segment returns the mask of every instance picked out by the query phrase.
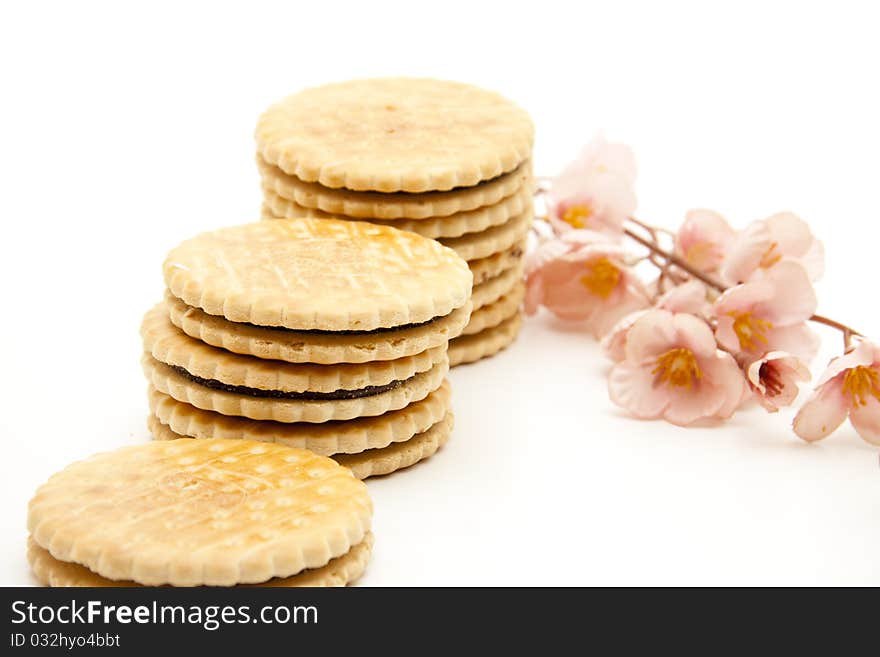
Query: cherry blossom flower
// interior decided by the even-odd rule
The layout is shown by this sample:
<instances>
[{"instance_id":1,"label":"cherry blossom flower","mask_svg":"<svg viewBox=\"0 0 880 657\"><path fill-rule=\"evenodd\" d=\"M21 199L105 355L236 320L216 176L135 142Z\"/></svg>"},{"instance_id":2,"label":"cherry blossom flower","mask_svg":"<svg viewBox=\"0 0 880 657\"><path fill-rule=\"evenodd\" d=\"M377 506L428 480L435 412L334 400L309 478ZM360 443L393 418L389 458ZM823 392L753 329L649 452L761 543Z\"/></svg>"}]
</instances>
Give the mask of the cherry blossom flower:
<instances>
[{"instance_id":1,"label":"cherry blossom flower","mask_svg":"<svg viewBox=\"0 0 880 657\"><path fill-rule=\"evenodd\" d=\"M539 246L529 257L526 264L526 286L525 309L528 314L535 314L540 306L544 306L560 318L571 320L586 320L588 329L597 338L602 336L624 315L648 304L647 294L634 272L626 263L624 251L614 244L592 238L587 231L572 231L558 238L550 240Z\"/></svg>"},{"instance_id":2,"label":"cherry blossom flower","mask_svg":"<svg viewBox=\"0 0 880 657\"><path fill-rule=\"evenodd\" d=\"M819 344L818 336L807 326L806 321L816 311L817 301L812 285L803 267L795 261L783 261L765 272L760 272L750 282L730 288L717 299L712 309L717 320L716 337L720 345L729 351L757 357L770 351L785 351L808 361L815 355Z\"/></svg>"},{"instance_id":3,"label":"cherry blossom flower","mask_svg":"<svg viewBox=\"0 0 880 657\"><path fill-rule=\"evenodd\" d=\"M633 187L636 175L635 159L630 149L622 144L610 142L599 136L584 149L578 159L571 163L552 183L547 195L548 217L555 231L560 234L574 229L586 229L601 232L613 237L621 236L625 219L633 213L636 207L636 199Z\"/></svg>"},{"instance_id":4,"label":"cherry blossom flower","mask_svg":"<svg viewBox=\"0 0 880 657\"><path fill-rule=\"evenodd\" d=\"M693 279L673 288L660 297L654 307L676 313L688 313L699 316L705 314L709 307L706 286L700 282ZM606 356L614 362L618 362L624 359L628 332L634 323L649 310L641 310L627 315L620 320L602 340L601 346Z\"/></svg>"},{"instance_id":5,"label":"cherry blossom flower","mask_svg":"<svg viewBox=\"0 0 880 657\"><path fill-rule=\"evenodd\" d=\"M718 350L711 330L704 320L689 314L676 314L657 308L646 313L635 321L627 336L624 359L613 367L608 382L609 395L612 401L640 419L662 418L674 424L685 426L701 419L712 418L726 419L734 413L747 393L747 387L742 373L734 358L728 353Z\"/></svg>"},{"instance_id":6,"label":"cherry blossom flower","mask_svg":"<svg viewBox=\"0 0 880 657\"><path fill-rule=\"evenodd\" d=\"M793 426L795 433L804 440L812 442L825 438L842 425L848 416L856 432L867 442L880 446L880 347L869 341L863 340L847 353L833 360L818 381L817 387L811 398L803 406L794 419Z\"/></svg>"},{"instance_id":7,"label":"cherry blossom flower","mask_svg":"<svg viewBox=\"0 0 880 657\"><path fill-rule=\"evenodd\" d=\"M730 247L721 269L722 280L728 285L734 285L748 281L756 271L770 269L783 261L795 260L804 266L811 281L819 280L824 272L824 249L821 242L813 236L807 223L791 212L784 212L773 215L766 219L754 222L738 235Z\"/></svg>"},{"instance_id":8,"label":"cherry blossom flower","mask_svg":"<svg viewBox=\"0 0 880 657\"><path fill-rule=\"evenodd\" d=\"M675 250L689 265L705 273L715 273L721 265L728 249L736 236L735 232L721 215L711 210L701 209L695 209L688 212L684 222L675 235Z\"/></svg>"},{"instance_id":9,"label":"cherry blossom flower","mask_svg":"<svg viewBox=\"0 0 880 657\"><path fill-rule=\"evenodd\" d=\"M798 382L808 382L811 378L809 368L799 359L785 352L779 351L773 351L764 355L747 366L746 371L747 380L759 403L769 412L777 412L781 407L792 405L799 393Z\"/></svg>"}]
</instances>

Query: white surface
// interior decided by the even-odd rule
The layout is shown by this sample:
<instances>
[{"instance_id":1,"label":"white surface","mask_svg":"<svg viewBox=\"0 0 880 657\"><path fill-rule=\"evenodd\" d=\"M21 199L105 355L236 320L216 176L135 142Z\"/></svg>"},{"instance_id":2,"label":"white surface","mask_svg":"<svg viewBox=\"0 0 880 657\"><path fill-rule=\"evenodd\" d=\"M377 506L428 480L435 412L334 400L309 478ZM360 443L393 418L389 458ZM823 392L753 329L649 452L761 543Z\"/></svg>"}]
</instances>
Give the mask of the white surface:
<instances>
[{"instance_id":1,"label":"white surface","mask_svg":"<svg viewBox=\"0 0 880 657\"><path fill-rule=\"evenodd\" d=\"M876 66L880 56L873 17L841 1L820 12L809 3L737 3L722 10L713 3L600 3L572 12L581 3L544 1L527 8L509 3L442 3L430 11L412 3L258 4L234 13L215 2L198 9L150 4L141 14L118 3L4 4L0 12L0 152L2 243L0 422L2 485L0 583L30 583L24 556L26 502L38 484L73 459L147 438L138 328L141 315L162 293L160 266L166 250L200 230L256 219L260 200L251 136L257 114L270 102L305 85L367 75L408 74L461 79L501 90L531 110L538 126L536 171L551 174L597 129L632 145L640 161L640 217L675 228L689 207L715 207L738 225L782 209L798 211L826 241L829 268L819 292L822 312L879 336L876 257L880 218ZM877 453L846 428L819 446L802 445L788 429L791 413L769 416L753 408L721 428L684 429L625 418L606 399L603 361L588 337L543 317L529 321L518 344L503 356L453 372L457 430L446 450L423 465L369 485L376 503L376 551L364 584L880 584L880 471ZM834 333L827 335L825 360L839 344Z\"/></svg>"}]
</instances>

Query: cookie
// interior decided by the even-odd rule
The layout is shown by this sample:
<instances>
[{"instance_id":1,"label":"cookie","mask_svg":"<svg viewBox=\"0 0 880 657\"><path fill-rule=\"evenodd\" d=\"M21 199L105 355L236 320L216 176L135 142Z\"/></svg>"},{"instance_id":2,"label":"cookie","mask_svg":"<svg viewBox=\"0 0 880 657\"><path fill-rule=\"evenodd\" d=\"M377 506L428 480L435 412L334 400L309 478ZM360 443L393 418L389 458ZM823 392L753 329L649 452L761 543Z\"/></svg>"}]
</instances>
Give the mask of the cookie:
<instances>
[{"instance_id":1,"label":"cookie","mask_svg":"<svg viewBox=\"0 0 880 657\"><path fill-rule=\"evenodd\" d=\"M333 456L334 460L351 470L355 477L361 479L388 474L411 466L432 456L449 440L454 424L454 415L450 412L439 422L426 431L404 442L395 443L385 448L368 450L364 452L353 454L339 454Z\"/></svg>"},{"instance_id":2,"label":"cookie","mask_svg":"<svg viewBox=\"0 0 880 657\"><path fill-rule=\"evenodd\" d=\"M468 261L468 264L474 278L474 287L479 285L523 262L523 257L526 251L526 240L522 240L508 249L480 259Z\"/></svg>"},{"instance_id":3,"label":"cookie","mask_svg":"<svg viewBox=\"0 0 880 657\"><path fill-rule=\"evenodd\" d=\"M151 415L177 435L199 439L224 438L276 442L289 447L304 448L326 456L343 453L358 453L366 450L386 447L391 444L406 441L437 423L447 414L451 406L451 388L445 380L438 389L428 394L424 399L411 403L403 408L377 416L360 418L344 421L330 421L318 424L263 421L224 415L216 412L199 409L189 404L178 401L150 386L148 394Z\"/></svg>"},{"instance_id":4,"label":"cookie","mask_svg":"<svg viewBox=\"0 0 880 657\"><path fill-rule=\"evenodd\" d=\"M449 346L450 367L476 361L495 354L507 347L516 339L521 325L521 313L517 314L498 325L475 334L462 336L452 341Z\"/></svg>"},{"instance_id":5,"label":"cookie","mask_svg":"<svg viewBox=\"0 0 880 657\"><path fill-rule=\"evenodd\" d=\"M286 174L278 168L267 163L258 155L257 160L264 189L268 189L278 196L290 200L303 207L323 211L330 214L358 218L368 218L384 220L401 219L415 220L448 216L496 204L524 187L533 188L531 160L525 162L511 172L470 187L463 187L444 192L406 193L357 192L344 189L331 189L315 183L307 183Z\"/></svg>"},{"instance_id":6,"label":"cookie","mask_svg":"<svg viewBox=\"0 0 880 657\"><path fill-rule=\"evenodd\" d=\"M496 204L443 217L435 217L418 220L397 219L393 220L383 220L372 218L361 219L380 225L384 225L416 233L429 238L440 238L459 237L467 233L479 232L504 223L531 207L533 196L530 187L523 187L520 191ZM332 214L319 210L301 206L295 202L280 197L269 190L264 189L264 205L263 218L280 218L295 219L301 217L335 218L346 219L347 217Z\"/></svg>"},{"instance_id":7,"label":"cookie","mask_svg":"<svg viewBox=\"0 0 880 657\"><path fill-rule=\"evenodd\" d=\"M189 306L167 293L164 299L171 322L189 336L206 343L239 354L255 356L259 358L296 363L330 364L337 363L360 363L403 358L444 345L451 339L459 335L468 322L471 312L470 302L448 315L423 324L391 330L331 332L297 331L286 329L274 329L232 322Z\"/></svg>"},{"instance_id":8,"label":"cookie","mask_svg":"<svg viewBox=\"0 0 880 657\"><path fill-rule=\"evenodd\" d=\"M465 262L433 240L407 232L363 222L313 219L266 221L220 229L188 240L171 250L163 266L168 291L188 305L235 322L299 330L364 331L429 322L467 304L473 279Z\"/></svg>"},{"instance_id":9,"label":"cookie","mask_svg":"<svg viewBox=\"0 0 880 657\"><path fill-rule=\"evenodd\" d=\"M253 389L234 389L206 384L145 354L142 360L143 369L149 383L165 394L201 409L257 420L270 420L287 423L299 422L322 423L331 420L346 420L354 418L380 415L387 412L400 409L413 402L423 399L431 392L439 388L448 370L448 363L445 359L427 371L417 374L410 378L380 387L338 391L330 393L286 393Z\"/></svg>"},{"instance_id":10,"label":"cookie","mask_svg":"<svg viewBox=\"0 0 880 657\"><path fill-rule=\"evenodd\" d=\"M274 578L258 584L241 584L242 587L341 587L354 583L364 572L369 561L373 543L373 535L369 531L362 541L341 556L330 560L326 565L318 568L308 569L289 577ZM105 578L78 564L60 561L52 556L49 551L37 545L33 539L29 537L27 545L27 559L35 576L43 585L53 587L139 587L144 585L130 580L112 580Z\"/></svg>"},{"instance_id":11,"label":"cookie","mask_svg":"<svg viewBox=\"0 0 880 657\"><path fill-rule=\"evenodd\" d=\"M339 453L330 457L351 470L355 477L361 479L388 474L410 466L431 456L447 442L452 430L454 418L450 411L439 421L423 432L415 435L406 441L393 443L383 448L372 448L359 453L347 454ZM188 436L176 433L169 426L162 424L155 416L149 416L148 426L155 439L164 441L171 440L188 439Z\"/></svg>"},{"instance_id":12,"label":"cookie","mask_svg":"<svg viewBox=\"0 0 880 657\"><path fill-rule=\"evenodd\" d=\"M514 170L531 156L534 129L529 114L499 94L457 82L409 78L353 80L312 88L290 96L267 109L258 120L255 135L258 154L268 163L305 182L316 182L326 187L363 191L394 192L430 192L472 186Z\"/></svg>"},{"instance_id":13,"label":"cookie","mask_svg":"<svg viewBox=\"0 0 880 657\"><path fill-rule=\"evenodd\" d=\"M472 335L496 326L517 314L525 296L525 284L521 282L506 294L491 304L482 307L471 315L471 320L462 335Z\"/></svg>"},{"instance_id":14,"label":"cookie","mask_svg":"<svg viewBox=\"0 0 880 657\"><path fill-rule=\"evenodd\" d=\"M59 561L78 564L109 580L130 580L147 585L230 585L265 582L325 566L366 539L372 516L372 504L365 486L332 459L275 444L240 440L183 440L146 443L127 447L74 463L50 478L29 502L27 525L34 542Z\"/></svg>"},{"instance_id":15,"label":"cookie","mask_svg":"<svg viewBox=\"0 0 880 657\"><path fill-rule=\"evenodd\" d=\"M144 350L156 360L176 369L195 380L205 381L216 387L246 388L287 392L326 392L381 387L396 381L403 381L430 369L445 359L446 345L441 345L420 353L393 360L367 362L362 364L345 364L325 365L305 363L297 364L267 360L236 354L208 345L185 334L171 322L164 304L158 304L145 315L141 328Z\"/></svg>"},{"instance_id":16,"label":"cookie","mask_svg":"<svg viewBox=\"0 0 880 657\"><path fill-rule=\"evenodd\" d=\"M509 249L526 238L531 226L534 212L531 204L525 212L512 218L505 223L477 233L469 233L457 238L443 238L438 241L453 250L462 258L468 261L481 259Z\"/></svg>"},{"instance_id":17,"label":"cookie","mask_svg":"<svg viewBox=\"0 0 880 657\"><path fill-rule=\"evenodd\" d=\"M474 287L472 294L472 302L475 312L479 309L491 304L514 289L523 279L524 271L523 263L518 263L517 265L486 281Z\"/></svg>"}]
</instances>

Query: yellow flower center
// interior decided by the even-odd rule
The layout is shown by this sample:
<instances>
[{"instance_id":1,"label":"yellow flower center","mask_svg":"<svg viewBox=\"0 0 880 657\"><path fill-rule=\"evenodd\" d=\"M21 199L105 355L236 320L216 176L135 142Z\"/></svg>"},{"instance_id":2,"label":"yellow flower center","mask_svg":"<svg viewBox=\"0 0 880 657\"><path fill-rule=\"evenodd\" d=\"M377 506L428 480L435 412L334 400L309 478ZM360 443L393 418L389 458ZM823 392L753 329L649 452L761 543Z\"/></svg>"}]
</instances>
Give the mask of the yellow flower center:
<instances>
[{"instance_id":1,"label":"yellow flower center","mask_svg":"<svg viewBox=\"0 0 880 657\"><path fill-rule=\"evenodd\" d=\"M773 328L773 323L753 316L752 312L737 313L739 312L731 312L727 314L734 318L733 329L739 341L741 348L745 351L756 351L760 344L767 345L768 341L766 335L767 331Z\"/></svg>"},{"instance_id":2,"label":"yellow flower center","mask_svg":"<svg viewBox=\"0 0 880 657\"><path fill-rule=\"evenodd\" d=\"M652 374L656 376L655 382L659 384L668 383L677 387L691 388L694 382L702 379L702 373L692 351L685 348L674 348L664 353L657 358Z\"/></svg>"},{"instance_id":3,"label":"yellow flower center","mask_svg":"<svg viewBox=\"0 0 880 657\"><path fill-rule=\"evenodd\" d=\"M844 395L849 396L851 401L851 406L866 406L871 396L880 401L880 377L877 370L870 367L862 366L857 366L847 371L844 377L843 388Z\"/></svg>"},{"instance_id":4,"label":"yellow flower center","mask_svg":"<svg viewBox=\"0 0 880 657\"><path fill-rule=\"evenodd\" d=\"M586 263L587 272L581 276L580 281L591 293L603 299L607 299L618 285L622 275L621 269L612 263L606 256Z\"/></svg>"},{"instance_id":5,"label":"yellow flower center","mask_svg":"<svg viewBox=\"0 0 880 657\"><path fill-rule=\"evenodd\" d=\"M782 254L778 250L778 242L773 242L763 254L759 264L760 268L768 269L779 262L782 258Z\"/></svg>"},{"instance_id":6,"label":"yellow flower center","mask_svg":"<svg viewBox=\"0 0 880 657\"><path fill-rule=\"evenodd\" d=\"M566 222L574 228L579 229L586 228L588 219L593 215L593 209L586 205L581 204L569 206L563 213L561 217L562 221Z\"/></svg>"}]
</instances>

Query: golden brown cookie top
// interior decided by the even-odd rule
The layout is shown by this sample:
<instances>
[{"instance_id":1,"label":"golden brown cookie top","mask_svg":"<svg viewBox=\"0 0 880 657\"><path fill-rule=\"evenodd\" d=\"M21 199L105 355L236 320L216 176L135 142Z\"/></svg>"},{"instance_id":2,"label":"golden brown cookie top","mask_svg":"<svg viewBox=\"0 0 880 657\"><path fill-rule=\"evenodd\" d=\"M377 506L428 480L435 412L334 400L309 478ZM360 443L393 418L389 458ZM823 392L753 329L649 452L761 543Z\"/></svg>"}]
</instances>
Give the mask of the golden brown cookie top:
<instances>
[{"instance_id":1,"label":"golden brown cookie top","mask_svg":"<svg viewBox=\"0 0 880 657\"><path fill-rule=\"evenodd\" d=\"M261 222L216 230L187 240L171 251L164 264L165 283L172 294L187 304L235 322L300 330L363 331L427 322L464 305L468 300L473 279L466 263L453 252L434 241L412 233L362 222L308 218Z\"/></svg>"},{"instance_id":2,"label":"golden brown cookie top","mask_svg":"<svg viewBox=\"0 0 880 657\"><path fill-rule=\"evenodd\" d=\"M528 113L500 94L458 82L410 78L352 80L308 89L287 97L269 108L259 119L255 135L258 152L265 161L305 182L316 182L331 188L344 188L357 191L402 192L441 191L480 183L515 169L531 156L534 128Z\"/></svg>"},{"instance_id":3,"label":"golden brown cookie top","mask_svg":"<svg viewBox=\"0 0 880 657\"><path fill-rule=\"evenodd\" d=\"M35 542L60 560L80 564L108 579L136 581L143 584L226 585L266 581L322 566L361 542L369 529L373 507L365 486L332 460L303 450L249 440L180 440L131 446L74 463L55 475L37 490L29 505L28 527Z\"/></svg>"}]
</instances>

